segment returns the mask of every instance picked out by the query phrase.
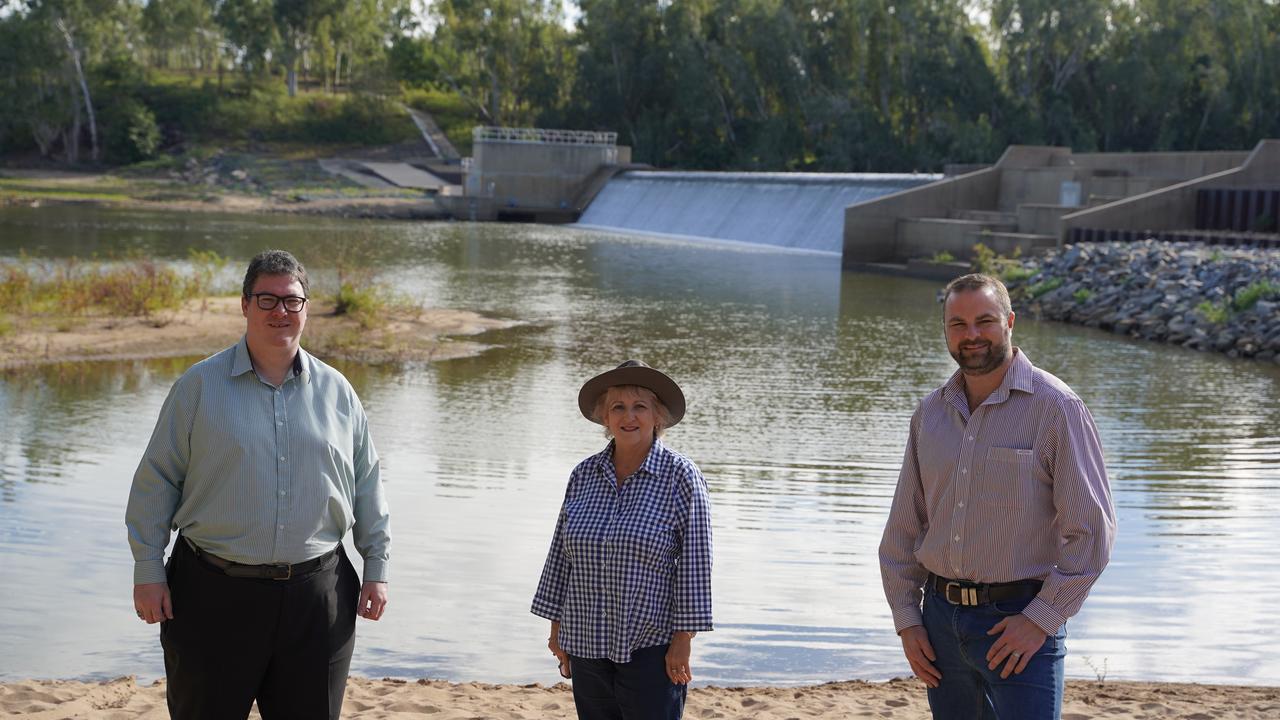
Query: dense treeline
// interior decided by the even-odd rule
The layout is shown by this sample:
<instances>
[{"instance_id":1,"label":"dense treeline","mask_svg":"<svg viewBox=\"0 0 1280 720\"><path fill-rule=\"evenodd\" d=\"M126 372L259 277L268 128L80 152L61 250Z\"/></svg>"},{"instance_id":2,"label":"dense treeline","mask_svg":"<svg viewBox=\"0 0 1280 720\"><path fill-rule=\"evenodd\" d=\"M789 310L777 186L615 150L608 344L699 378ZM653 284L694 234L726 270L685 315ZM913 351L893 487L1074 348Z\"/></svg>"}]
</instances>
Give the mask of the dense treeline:
<instances>
[{"instance_id":1,"label":"dense treeline","mask_svg":"<svg viewBox=\"0 0 1280 720\"><path fill-rule=\"evenodd\" d=\"M1280 2L1265 0L580 0L570 24L559 0L289 0L0 0L0 152L35 153L69 163L138 161L184 140L244 135L317 141L386 141L397 134L385 126L397 103L449 99L469 123L616 130L639 161L674 167L856 171L935 170L944 162L990 162L1011 142L1068 145L1079 151L1239 149L1280 133Z\"/></svg>"}]
</instances>

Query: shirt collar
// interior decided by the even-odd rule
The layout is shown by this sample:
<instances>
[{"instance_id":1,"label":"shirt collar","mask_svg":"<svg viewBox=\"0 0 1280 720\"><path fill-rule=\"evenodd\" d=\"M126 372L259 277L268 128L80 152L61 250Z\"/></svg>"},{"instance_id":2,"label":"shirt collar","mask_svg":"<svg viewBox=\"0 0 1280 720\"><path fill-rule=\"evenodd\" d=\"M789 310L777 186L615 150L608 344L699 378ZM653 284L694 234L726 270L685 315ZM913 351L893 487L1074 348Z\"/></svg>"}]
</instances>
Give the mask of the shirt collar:
<instances>
[{"instance_id":1,"label":"shirt collar","mask_svg":"<svg viewBox=\"0 0 1280 720\"><path fill-rule=\"evenodd\" d=\"M247 334L237 342L230 375L236 377L253 371L252 363L247 346ZM314 359L300 347L292 362L292 377L298 377L304 384L309 383Z\"/></svg>"},{"instance_id":2,"label":"shirt collar","mask_svg":"<svg viewBox=\"0 0 1280 720\"><path fill-rule=\"evenodd\" d=\"M657 474L660 467L659 457L665 450L661 438L655 437L654 441L646 458L636 472L644 471L653 474ZM612 460L616 442L611 438L605 450L598 455L598 463L601 468L612 467Z\"/></svg>"},{"instance_id":3,"label":"shirt collar","mask_svg":"<svg viewBox=\"0 0 1280 720\"><path fill-rule=\"evenodd\" d=\"M1034 367L1023 351L1015 345L1013 358L1000 385L984 402L994 404L1004 402L1013 389L1033 395ZM958 368L945 385L943 393L945 399L958 398L967 405L963 381L963 373Z\"/></svg>"}]
</instances>

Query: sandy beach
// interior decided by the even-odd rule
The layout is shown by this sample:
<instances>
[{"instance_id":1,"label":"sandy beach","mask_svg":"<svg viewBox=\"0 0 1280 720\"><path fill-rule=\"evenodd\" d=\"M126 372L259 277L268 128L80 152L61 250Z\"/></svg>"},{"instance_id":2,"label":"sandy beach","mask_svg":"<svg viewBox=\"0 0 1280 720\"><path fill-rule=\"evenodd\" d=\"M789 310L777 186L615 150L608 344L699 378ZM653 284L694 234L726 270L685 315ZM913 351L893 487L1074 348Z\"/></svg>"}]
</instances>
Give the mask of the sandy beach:
<instances>
[{"instance_id":1,"label":"sandy beach","mask_svg":"<svg viewBox=\"0 0 1280 720\"><path fill-rule=\"evenodd\" d=\"M353 678L348 687L343 717L372 720L428 717L443 720L570 720L575 717L569 685L513 685ZM886 682L851 681L793 688L694 688L690 693L685 717L691 720L745 718L760 720L875 718L906 720L929 718L923 687L915 680L897 679ZM1068 681L1062 720L1110 719L1115 720L1177 719L1182 720L1273 720L1280 717L1280 688L1110 681L1104 682ZM100 683L31 680L0 685L0 715L51 720L75 718L160 720L167 717L163 680L143 687L128 677Z\"/></svg>"}]
</instances>

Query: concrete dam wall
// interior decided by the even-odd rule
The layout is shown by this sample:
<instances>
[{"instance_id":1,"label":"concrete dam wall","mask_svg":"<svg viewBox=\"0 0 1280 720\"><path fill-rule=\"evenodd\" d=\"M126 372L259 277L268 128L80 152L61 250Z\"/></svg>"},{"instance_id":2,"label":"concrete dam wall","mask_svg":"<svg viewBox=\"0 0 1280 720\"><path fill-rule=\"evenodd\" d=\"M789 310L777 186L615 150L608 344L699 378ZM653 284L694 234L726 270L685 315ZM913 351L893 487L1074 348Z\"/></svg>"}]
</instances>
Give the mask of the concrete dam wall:
<instances>
[{"instance_id":1,"label":"concrete dam wall","mask_svg":"<svg viewBox=\"0 0 1280 720\"><path fill-rule=\"evenodd\" d=\"M845 207L940 179L939 175L901 174L734 173L721 172L627 171L611 179L582 215L577 225L604 229L743 242L839 255L842 251Z\"/></svg>"}]
</instances>

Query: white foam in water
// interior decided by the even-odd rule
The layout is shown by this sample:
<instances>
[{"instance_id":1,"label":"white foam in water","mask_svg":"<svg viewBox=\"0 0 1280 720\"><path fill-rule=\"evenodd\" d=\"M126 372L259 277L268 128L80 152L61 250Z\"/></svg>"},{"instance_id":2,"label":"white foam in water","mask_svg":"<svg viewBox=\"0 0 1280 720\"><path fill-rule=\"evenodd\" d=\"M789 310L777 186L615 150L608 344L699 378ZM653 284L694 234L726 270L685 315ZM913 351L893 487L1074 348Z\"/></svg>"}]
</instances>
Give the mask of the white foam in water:
<instances>
[{"instance_id":1,"label":"white foam in water","mask_svg":"<svg viewBox=\"0 0 1280 720\"><path fill-rule=\"evenodd\" d=\"M637 232L716 239L839 254L843 246L844 211L848 206L937 180L939 175L907 174L730 173L645 171L628 171L612 179L589 206L579 221L580 225Z\"/></svg>"}]
</instances>

